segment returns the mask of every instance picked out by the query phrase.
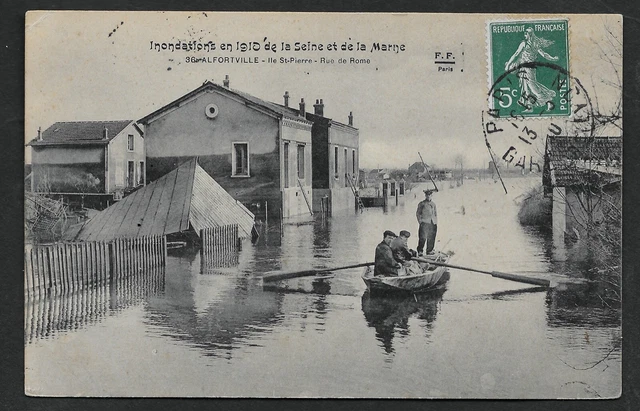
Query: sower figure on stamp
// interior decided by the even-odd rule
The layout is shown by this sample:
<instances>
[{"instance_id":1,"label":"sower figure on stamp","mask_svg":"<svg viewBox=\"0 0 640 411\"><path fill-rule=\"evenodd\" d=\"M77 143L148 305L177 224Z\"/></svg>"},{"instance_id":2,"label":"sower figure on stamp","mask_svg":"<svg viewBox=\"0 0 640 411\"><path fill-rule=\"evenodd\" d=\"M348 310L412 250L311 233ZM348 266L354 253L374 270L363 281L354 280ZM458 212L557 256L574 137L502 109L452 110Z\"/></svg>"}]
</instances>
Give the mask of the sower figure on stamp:
<instances>
[{"instance_id":1,"label":"sower figure on stamp","mask_svg":"<svg viewBox=\"0 0 640 411\"><path fill-rule=\"evenodd\" d=\"M429 189L424 191L425 195L425 200L421 201L418 205L416 213L416 217L419 224L419 239L417 248L418 256L422 256L425 244L426 242L426 253L428 254L433 253L437 231L437 213L436 204L431 200L432 194L434 190Z\"/></svg>"},{"instance_id":2,"label":"sower figure on stamp","mask_svg":"<svg viewBox=\"0 0 640 411\"><path fill-rule=\"evenodd\" d=\"M536 67L520 67L517 72L521 93L518 103L527 109L523 112L532 112L533 106L542 107L546 105L551 104L551 100L556 96L556 92L548 88L536 80ZM505 64L505 70L508 71L522 64L535 62L539 55L550 61L557 61L559 57L550 55L542 49L550 46L555 42L536 36L532 28L526 28L524 35L524 39L509 60Z\"/></svg>"}]
</instances>

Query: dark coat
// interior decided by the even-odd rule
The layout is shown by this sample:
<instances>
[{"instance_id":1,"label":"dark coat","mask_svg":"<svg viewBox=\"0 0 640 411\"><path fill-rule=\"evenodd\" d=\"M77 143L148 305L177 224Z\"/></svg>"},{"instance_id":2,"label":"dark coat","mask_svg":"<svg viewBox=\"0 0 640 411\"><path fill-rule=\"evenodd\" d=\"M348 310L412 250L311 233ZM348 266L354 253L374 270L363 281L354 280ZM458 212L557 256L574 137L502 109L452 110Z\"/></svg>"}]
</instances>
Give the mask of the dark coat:
<instances>
[{"instance_id":1,"label":"dark coat","mask_svg":"<svg viewBox=\"0 0 640 411\"><path fill-rule=\"evenodd\" d=\"M374 275L394 276L398 276L398 264L394 258L392 248L383 241L377 245L375 252L375 258Z\"/></svg>"},{"instance_id":2,"label":"dark coat","mask_svg":"<svg viewBox=\"0 0 640 411\"><path fill-rule=\"evenodd\" d=\"M392 240L390 245L395 260L401 263L411 260L412 256L413 256L405 242L401 237L397 237Z\"/></svg>"}]
</instances>

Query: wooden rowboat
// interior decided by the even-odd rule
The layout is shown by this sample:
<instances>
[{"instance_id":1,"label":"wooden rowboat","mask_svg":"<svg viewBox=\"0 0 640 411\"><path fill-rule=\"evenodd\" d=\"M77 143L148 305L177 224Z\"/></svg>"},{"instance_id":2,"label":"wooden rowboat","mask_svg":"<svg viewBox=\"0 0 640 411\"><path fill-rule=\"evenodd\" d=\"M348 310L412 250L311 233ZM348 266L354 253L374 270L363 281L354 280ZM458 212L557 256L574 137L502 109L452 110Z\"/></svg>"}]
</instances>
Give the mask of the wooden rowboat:
<instances>
[{"instance_id":1,"label":"wooden rowboat","mask_svg":"<svg viewBox=\"0 0 640 411\"><path fill-rule=\"evenodd\" d=\"M423 270L422 274L401 276L396 277L378 276L373 276L373 267L367 267L363 273L362 278L366 285L368 290L372 293L418 293L440 288L446 284L450 277L450 275L447 267L421 263ZM449 261L449 257L446 253L437 252L436 254L423 257L429 260L445 263Z\"/></svg>"}]
</instances>

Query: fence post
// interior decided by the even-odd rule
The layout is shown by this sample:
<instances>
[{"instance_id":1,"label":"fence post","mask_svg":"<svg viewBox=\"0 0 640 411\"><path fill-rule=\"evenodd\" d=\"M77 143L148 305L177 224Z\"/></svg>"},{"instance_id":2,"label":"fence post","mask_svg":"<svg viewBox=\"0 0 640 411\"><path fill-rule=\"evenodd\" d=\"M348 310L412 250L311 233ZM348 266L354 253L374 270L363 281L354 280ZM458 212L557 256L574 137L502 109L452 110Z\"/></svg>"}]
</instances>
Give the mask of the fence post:
<instances>
[{"instance_id":1,"label":"fence post","mask_svg":"<svg viewBox=\"0 0 640 411\"><path fill-rule=\"evenodd\" d=\"M27 296L29 296L32 294L31 290L33 286L32 271L33 269L30 263L30 250L25 246L24 261L25 285Z\"/></svg>"},{"instance_id":2,"label":"fence post","mask_svg":"<svg viewBox=\"0 0 640 411\"><path fill-rule=\"evenodd\" d=\"M162 238L162 264L165 265L166 265L167 259L167 239L165 234Z\"/></svg>"}]
</instances>

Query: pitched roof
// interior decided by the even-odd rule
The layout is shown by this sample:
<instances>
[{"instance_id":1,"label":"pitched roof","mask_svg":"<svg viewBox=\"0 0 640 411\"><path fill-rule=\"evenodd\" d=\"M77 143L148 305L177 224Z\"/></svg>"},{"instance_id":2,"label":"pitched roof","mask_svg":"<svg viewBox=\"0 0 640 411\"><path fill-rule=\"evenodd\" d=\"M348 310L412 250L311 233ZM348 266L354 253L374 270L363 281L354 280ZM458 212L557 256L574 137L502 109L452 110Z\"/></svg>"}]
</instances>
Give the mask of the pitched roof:
<instances>
[{"instance_id":1,"label":"pitched roof","mask_svg":"<svg viewBox=\"0 0 640 411\"><path fill-rule=\"evenodd\" d=\"M357 132L358 128L352 126L335 120L331 118L324 117L311 112L306 112L306 118L311 121L315 122L321 119L332 125L334 125L345 128L353 132ZM299 113L299 110L291 109L298 113Z\"/></svg>"},{"instance_id":2,"label":"pitched roof","mask_svg":"<svg viewBox=\"0 0 640 411\"><path fill-rule=\"evenodd\" d=\"M290 109L271 102L269 102L249 94L225 87L208 80L197 88L173 101L137 121L141 123L145 124L155 117L174 107L179 107L181 103L192 98L197 95L209 90L213 90L237 97L247 103L256 105L265 110L274 117L283 118L287 118L305 123L312 124L311 122L297 115L297 110Z\"/></svg>"},{"instance_id":3,"label":"pitched roof","mask_svg":"<svg viewBox=\"0 0 640 411\"><path fill-rule=\"evenodd\" d=\"M604 184L620 180L622 169L622 137L584 137L550 136L547 138L545 151L544 180L545 185L560 187L582 184Z\"/></svg>"},{"instance_id":4,"label":"pitched roof","mask_svg":"<svg viewBox=\"0 0 640 411\"><path fill-rule=\"evenodd\" d=\"M120 121L85 121L63 122L56 122L41 133L41 140L34 139L28 144L32 146L66 144L106 144L120 133L126 127L131 124L134 120L122 120ZM107 139L103 139L105 127L108 130ZM138 131L142 134L142 132L138 127Z\"/></svg>"},{"instance_id":5,"label":"pitched roof","mask_svg":"<svg viewBox=\"0 0 640 411\"><path fill-rule=\"evenodd\" d=\"M239 236L242 238L250 236L254 221L254 215L234 199L198 165L196 159L192 159L150 184L136 191L122 200L102 211L86 223L75 238L82 241L97 241L153 235L165 235L185 231L192 227L198 235L202 228L235 224L239 224Z\"/></svg>"}]
</instances>

